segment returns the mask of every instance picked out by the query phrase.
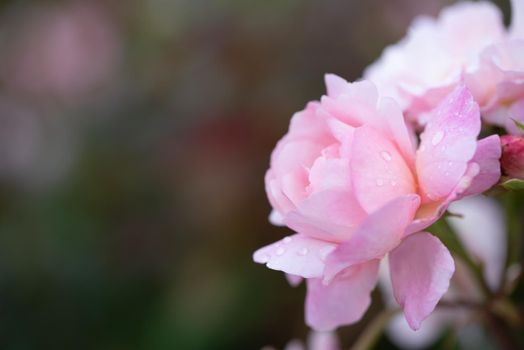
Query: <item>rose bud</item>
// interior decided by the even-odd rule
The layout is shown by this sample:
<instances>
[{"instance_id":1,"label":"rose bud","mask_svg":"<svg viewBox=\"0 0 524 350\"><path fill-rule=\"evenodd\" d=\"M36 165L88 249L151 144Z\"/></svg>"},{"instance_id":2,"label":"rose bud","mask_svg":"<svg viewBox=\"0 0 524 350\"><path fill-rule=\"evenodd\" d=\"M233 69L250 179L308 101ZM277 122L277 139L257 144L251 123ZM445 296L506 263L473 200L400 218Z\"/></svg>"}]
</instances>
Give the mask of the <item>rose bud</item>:
<instances>
[{"instance_id":1,"label":"rose bud","mask_svg":"<svg viewBox=\"0 0 524 350\"><path fill-rule=\"evenodd\" d=\"M510 177L515 178L524 179L524 138L518 136L508 135L501 136L502 152L501 165L504 174Z\"/></svg>"}]
</instances>

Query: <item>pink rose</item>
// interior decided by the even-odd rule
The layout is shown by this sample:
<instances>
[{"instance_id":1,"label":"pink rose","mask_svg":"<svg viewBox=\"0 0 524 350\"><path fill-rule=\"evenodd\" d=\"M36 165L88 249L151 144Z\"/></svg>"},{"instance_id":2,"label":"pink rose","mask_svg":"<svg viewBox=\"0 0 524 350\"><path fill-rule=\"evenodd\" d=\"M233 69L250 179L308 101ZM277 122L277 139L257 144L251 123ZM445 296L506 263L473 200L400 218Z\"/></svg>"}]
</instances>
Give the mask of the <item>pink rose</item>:
<instances>
[{"instance_id":1,"label":"pink rose","mask_svg":"<svg viewBox=\"0 0 524 350\"><path fill-rule=\"evenodd\" d=\"M504 174L513 178L524 179L524 138L515 136L507 135L501 136L502 150L501 164Z\"/></svg>"},{"instance_id":2,"label":"pink rose","mask_svg":"<svg viewBox=\"0 0 524 350\"><path fill-rule=\"evenodd\" d=\"M288 132L277 145L271 157L271 166L266 175L266 190L274 211L271 217L274 223L285 225L298 233L256 251L253 260L276 270L307 279L306 318L308 325L317 330L331 330L341 325L358 322L370 304L370 293L377 283L378 264L388 254L395 297L403 308L408 323L414 330L430 314L447 288L454 269L454 263L448 251L436 237L420 231L436 221L451 202L466 195L480 193L496 183L500 175L500 141L497 135L476 142L480 127L479 109L465 85L459 85L434 112L432 120L426 127L417 150L415 136L407 127L400 109L393 99L380 98L374 85L367 81L349 83L335 75L326 75L327 94L318 102L309 103L306 109L294 115Z\"/></svg>"},{"instance_id":3,"label":"pink rose","mask_svg":"<svg viewBox=\"0 0 524 350\"><path fill-rule=\"evenodd\" d=\"M436 20L428 17L420 17L415 21L402 41L385 49L382 57L366 69L365 77L376 83L381 94L394 97L398 100L408 120L415 121L423 125L428 119L430 111L452 90L464 80L480 107L486 121L499 125L509 127L511 132L516 131L508 121L508 116L515 115L515 110L511 110L513 104L524 100L524 41L524 2L516 0L512 0L512 27L506 31L501 13L493 4L485 2L462 2L444 9ZM520 111L524 110L523 106L516 106Z\"/></svg>"},{"instance_id":4,"label":"pink rose","mask_svg":"<svg viewBox=\"0 0 524 350\"><path fill-rule=\"evenodd\" d=\"M522 134L515 124L514 119L524 122L524 35L522 40L508 40L490 46L482 52L478 68L465 76L466 83L470 86L475 97L482 107L483 116L485 121L498 126L505 127L507 131L513 134Z\"/></svg>"},{"instance_id":5,"label":"pink rose","mask_svg":"<svg viewBox=\"0 0 524 350\"><path fill-rule=\"evenodd\" d=\"M495 292L508 282L509 274L505 275L506 251L506 222L503 207L495 199L482 196L474 196L455 202L450 205L451 212L462 215L462 217L451 217L445 218L452 227L470 256L483 266L483 274L485 280L491 289ZM386 329L388 337L400 348L411 349L427 348L443 335L444 331L452 329L454 333L474 316L477 310L458 307L456 308L445 308L437 310L428 317L418 331L414 332L400 315L394 316ZM451 303L462 300L482 303L484 298L478 287L478 283L467 267L457 263L456 270L451 282L449 290L442 299ZM388 307L395 307L393 292L387 271L382 265L379 281L384 301Z\"/></svg>"}]
</instances>

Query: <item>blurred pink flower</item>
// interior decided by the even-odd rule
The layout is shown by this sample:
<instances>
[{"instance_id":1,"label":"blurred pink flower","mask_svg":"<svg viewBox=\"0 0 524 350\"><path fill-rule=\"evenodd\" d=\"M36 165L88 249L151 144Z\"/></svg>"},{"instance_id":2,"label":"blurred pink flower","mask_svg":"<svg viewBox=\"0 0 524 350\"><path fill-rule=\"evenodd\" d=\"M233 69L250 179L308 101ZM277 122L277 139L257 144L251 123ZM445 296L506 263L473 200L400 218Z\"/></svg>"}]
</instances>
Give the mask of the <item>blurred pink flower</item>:
<instances>
[{"instance_id":1,"label":"blurred pink flower","mask_svg":"<svg viewBox=\"0 0 524 350\"><path fill-rule=\"evenodd\" d=\"M523 111L524 85L524 2L517 0L512 0L512 26L508 31L504 26L502 16L498 8L489 2L461 2L444 9L437 20L429 17L420 17L416 19L403 40L396 44L386 48L380 58L366 69L364 76L377 84L380 92L398 100L408 119L423 125L430 116L429 112L458 84L465 81L479 104L486 121L506 127L512 132L517 132L508 121L508 116L521 117L513 108Z\"/></svg>"},{"instance_id":2,"label":"blurred pink flower","mask_svg":"<svg viewBox=\"0 0 524 350\"><path fill-rule=\"evenodd\" d=\"M54 6L36 6L20 11L17 16L13 27L8 28L11 37L9 42L3 45L1 76L5 83L12 88L38 95L70 98L88 92L99 84L110 79L116 67L120 52L120 41L114 24L103 8L91 1L76 1L66 5Z\"/></svg>"},{"instance_id":3,"label":"blurred pink flower","mask_svg":"<svg viewBox=\"0 0 524 350\"><path fill-rule=\"evenodd\" d=\"M451 204L450 209L454 212L463 216L447 218L470 255L484 267L484 278L494 292L498 289L502 280L506 255L506 228L503 210L498 202L490 197L477 196L460 200ZM461 327L467 322L470 312L466 309L458 307L438 309L427 319L418 331L414 332L400 315L393 318L387 328L388 337L397 345L403 348L411 349L426 348L438 339L444 331L450 327ZM449 291L443 296L443 300L450 302L457 300L476 300L481 301L474 279L466 268L459 265L451 283ZM394 308L394 301L393 292L387 270L381 266L380 285L386 305Z\"/></svg>"},{"instance_id":4,"label":"blurred pink flower","mask_svg":"<svg viewBox=\"0 0 524 350\"><path fill-rule=\"evenodd\" d=\"M271 157L271 166L266 175L266 190L274 211L270 217L273 223L286 225L298 233L261 249L254 254L254 260L276 270L307 279L306 322L316 330L331 330L341 325L357 322L369 306L370 294L376 283L379 261L389 252L391 276L397 301L401 304L409 324L414 330L429 315L448 286L454 267L450 254L437 238L421 231L439 218L451 202L464 196L482 192L497 182L500 175L500 142L497 135L476 142L480 127L479 108L465 86L459 85L434 112L434 117L421 136L421 144L415 153L414 136L407 127L398 105L391 98L380 98L374 85L367 81L349 83L335 75L326 75L327 94L318 102L309 103L306 109L294 115L288 133L277 145Z\"/></svg>"},{"instance_id":5,"label":"blurred pink flower","mask_svg":"<svg viewBox=\"0 0 524 350\"><path fill-rule=\"evenodd\" d=\"M335 332L321 332L311 331L308 336L307 347L300 341L295 339L290 341L283 350L340 350L341 348L339 341ZM265 347L261 350L275 350L274 348L270 347Z\"/></svg>"},{"instance_id":6,"label":"blurred pink flower","mask_svg":"<svg viewBox=\"0 0 524 350\"><path fill-rule=\"evenodd\" d=\"M33 189L37 189L51 185L61 180L66 175L72 164L76 150L76 144L66 124L54 120L25 104L10 97L0 95L0 180L9 183Z\"/></svg>"},{"instance_id":7,"label":"blurred pink flower","mask_svg":"<svg viewBox=\"0 0 524 350\"><path fill-rule=\"evenodd\" d=\"M516 136L505 135L501 137L502 147L502 151L501 164L504 174L512 178L524 179L524 138Z\"/></svg>"}]
</instances>

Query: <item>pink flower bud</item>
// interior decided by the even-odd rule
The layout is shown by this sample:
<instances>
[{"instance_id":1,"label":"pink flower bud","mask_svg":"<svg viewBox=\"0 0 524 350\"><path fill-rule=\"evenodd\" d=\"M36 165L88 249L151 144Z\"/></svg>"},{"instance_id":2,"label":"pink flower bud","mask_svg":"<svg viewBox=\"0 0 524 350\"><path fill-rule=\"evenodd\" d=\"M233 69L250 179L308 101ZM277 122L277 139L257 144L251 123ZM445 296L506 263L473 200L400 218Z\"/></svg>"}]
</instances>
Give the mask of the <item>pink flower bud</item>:
<instances>
[{"instance_id":1,"label":"pink flower bud","mask_svg":"<svg viewBox=\"0 0 524 350\"><path fill-rule=\"evenodd\" d=\"M502 152L501 164L504 174L514 178L524 179L524 138L518 136L508 135L501 136Z\"/></svg>"}]
</instances>

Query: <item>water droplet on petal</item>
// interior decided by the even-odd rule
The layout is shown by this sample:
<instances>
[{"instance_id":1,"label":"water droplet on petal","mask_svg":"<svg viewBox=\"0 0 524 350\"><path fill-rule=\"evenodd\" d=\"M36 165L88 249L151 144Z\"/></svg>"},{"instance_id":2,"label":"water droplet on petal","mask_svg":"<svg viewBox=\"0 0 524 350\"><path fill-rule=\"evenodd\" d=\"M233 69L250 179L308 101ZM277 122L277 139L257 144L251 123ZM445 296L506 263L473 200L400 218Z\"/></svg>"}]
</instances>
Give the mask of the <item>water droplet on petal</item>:
<instances>
[{"instance_id":1,"label":"water droplet on petal","mask_svg":"<svg viewBox=\"0 0 524 350\"><path fill-rule=\"evenodd\" d=\"M480 167L478 163L474 162L473 162L470 164L470 168L468 172L468 175L472 177L472 178L478 175L480 171Z\"/></svg>"},{"instance_id":2,"label":"water droplet on petal","mask_svg":"<svg viewBox=\"0 0 524 350\"><path fill-rule=\"evenodd\" d=\"M292 240L292 238L288 236L289 237L285 237L283 240L283 242L287 244L291 242Z\"/></svg>"},{"instance_id":3,"label":"water droplet on petal","mask_svg":"<svg viewBox=\"0 0 524 350\"><path fill-rule=\"evenodd\" d=\"M385 160L388 161L390 161L392 158L390 154L386 151L381 151L383 152L380 152L381 157Z\"/></svg>"},{"instance_id":4,"label":"water droplet on petal","mask_svg":"<svg viewBox=\"0 0 524 350\"><path fill-rule=\"evenodd\" d=\"M393 186L396 186L397 184L397 182L393 180L389 183Z\"/></svg>"},{"instance_id":5,"label":"water droplet on petal","mask_svg":"<svg viewBox=\"0 0 524 350\"><path fill-rule=\"evenodd\" d=\"M300 249L298 253L299 255L303 256L307 255L309 251L307 247L306 249L305 247L301 249Z\"/></svg>"},{"instance_id":6,"label":"water droplet on petal","mask_svg":"<svg viewBox=\"0 0 524 350\"><path fill-rule=\"evenodd\" d=\"M444 133L442 131L438 131L433 137L431 141L432 145L435 146L439 144L442 140L444 136Z\"/></svg>"},{"instance_id":7,"label":"water droplet on petal","mask_svg":"<svg viewBox=\"0 0 524 350\"><path fill-rule=\"evenodd\" d=\"M276 254L276 255L280 256L284 254L285 253L285 249L281 247L277 249Z\"/></svg>"},{"instance_id":8,"label":"water droplet on petal","mask_svg":"<svg viewBox=\"0 0 524 350\"><path fill-rule=\"evenodd\" d=\"M382 179L377 179L376 182L377 186L383 186L384 183Z\"/></svg>"}]
</instances>

